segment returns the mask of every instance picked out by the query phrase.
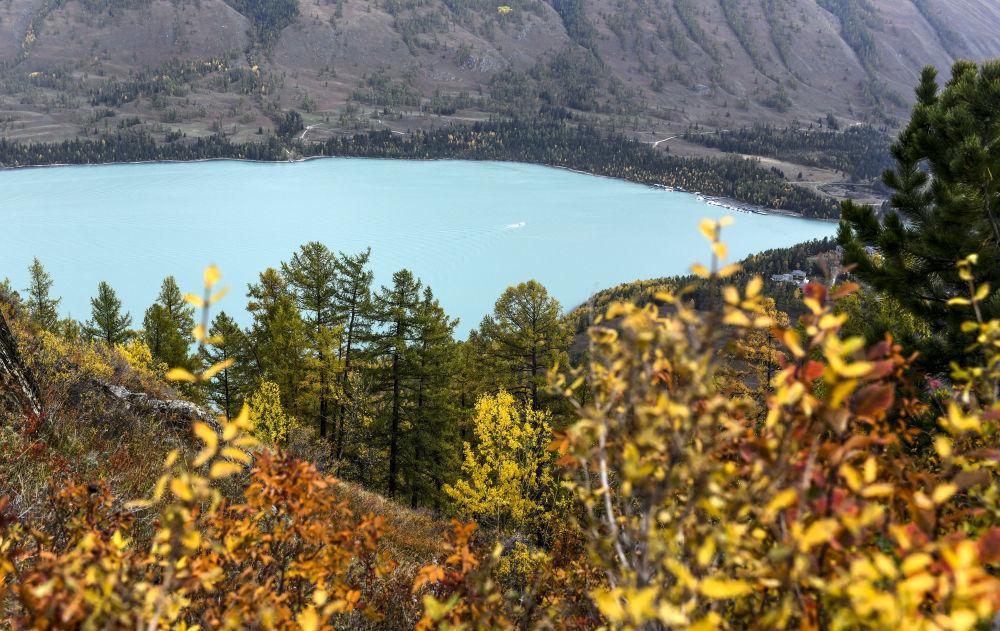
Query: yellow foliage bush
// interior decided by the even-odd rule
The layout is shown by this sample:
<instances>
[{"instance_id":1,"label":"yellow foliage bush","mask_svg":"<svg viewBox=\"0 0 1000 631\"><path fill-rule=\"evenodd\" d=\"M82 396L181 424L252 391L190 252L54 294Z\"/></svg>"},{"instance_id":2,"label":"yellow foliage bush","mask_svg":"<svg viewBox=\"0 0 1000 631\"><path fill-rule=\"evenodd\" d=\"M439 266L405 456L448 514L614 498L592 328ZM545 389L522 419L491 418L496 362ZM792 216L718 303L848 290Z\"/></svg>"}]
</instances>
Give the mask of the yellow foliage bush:
<instances>
[{"instance_id":1,"label":"yellow foliage bush","mask_svg":"<svg viewBox=\"0 0 1000 631\"><path fill-rule=\"evenodd\" d=\"M285 414L280 401L280 391L278 385L273 382L265 381L249 400L249 415L252 434L267 444L283 444L287 439L291 429L294 425L294 418Z\"/></svg>"},{"instance_id":2,"label":"yellow foliage bush","mask_svg":"<svg viewBox=\"0 0 1000 631\"><path fill-rule=\"evenodd\" d=\"M453 509L459 514L470 516L503 533L520 532L538 536L549 529L549 521L565 507L567 500L560 492L553 462L553 453L547 450L552 433L547 414L516 401L512 395L502 390L495 394L485 394L477 401L474 421L475 447L465 442L461 478L453 485L445 485L444 490L453 502Z\"/></svg>"}]
</instances>

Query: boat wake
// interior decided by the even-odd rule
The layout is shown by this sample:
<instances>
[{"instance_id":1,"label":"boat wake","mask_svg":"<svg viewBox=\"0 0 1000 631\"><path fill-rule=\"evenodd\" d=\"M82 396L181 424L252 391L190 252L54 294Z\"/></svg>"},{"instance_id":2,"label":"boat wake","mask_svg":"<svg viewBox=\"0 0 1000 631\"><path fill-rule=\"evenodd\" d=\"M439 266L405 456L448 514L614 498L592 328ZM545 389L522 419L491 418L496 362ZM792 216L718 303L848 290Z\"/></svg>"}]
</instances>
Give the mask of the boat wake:
<instances>
[{"instance_id":1,"label":"boat wake","mask_svg":"<svg viewBox=\"0 0 1000 631\"><path fill-rule=\"evenodd\" d=\"M522 222L511 224L506 225L505 229L516 229L524 227L527 223L523 221Z\"/></svg>"}]
</instances>

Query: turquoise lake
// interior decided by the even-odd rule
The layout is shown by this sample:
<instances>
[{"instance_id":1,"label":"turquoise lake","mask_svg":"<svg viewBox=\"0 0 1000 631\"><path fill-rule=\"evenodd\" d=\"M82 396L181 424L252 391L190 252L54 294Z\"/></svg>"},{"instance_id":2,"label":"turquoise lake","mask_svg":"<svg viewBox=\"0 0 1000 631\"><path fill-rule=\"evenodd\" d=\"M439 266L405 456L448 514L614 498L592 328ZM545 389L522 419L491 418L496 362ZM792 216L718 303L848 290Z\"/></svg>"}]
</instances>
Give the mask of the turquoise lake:
<instances>
[{"instance_id":1,"label":"turquoise lake","mask_svg":"<svg viewBox=\"0 0 1000 631\"><path fill-rule=\"evenodd\" d=\"M392 272L405 267L431 286L447 313L460 318L459 335L476 326L507 286L535 278L569 310L595 291L629 281L685 273L693 262L709 262L711 250L696 227L702 218L731 215L736 221L722 232L732 261L763 250L834 235L837 224L784 217L739 213L709 204L693 195L534 165L492 162L325 159L297 163L210 162L32 168L0 172L3 224L0 240L0 278L9 277L15 289L25 288L32 256L37 256L54 280L52 295L62 297L61 312L85 321L100 280L109 281L140 328L144 311L155 299L163 277L174 274L183 291L200 292L201 272L208 263L217 263L232 290L220 307L246 325L245 289L266 267L277 267L305 242L318 240L333 250L354 253L371 246L375 285L390 284Z\"/></svg>"}]
</instances>

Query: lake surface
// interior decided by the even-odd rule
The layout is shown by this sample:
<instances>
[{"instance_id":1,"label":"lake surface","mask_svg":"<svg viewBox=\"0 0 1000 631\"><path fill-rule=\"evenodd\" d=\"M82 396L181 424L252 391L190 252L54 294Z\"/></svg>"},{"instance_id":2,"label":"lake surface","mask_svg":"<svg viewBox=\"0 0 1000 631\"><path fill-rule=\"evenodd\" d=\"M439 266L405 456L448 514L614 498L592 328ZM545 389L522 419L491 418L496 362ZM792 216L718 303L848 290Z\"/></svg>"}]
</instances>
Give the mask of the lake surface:
<instances>
[{"instance_id":1,"label":"lake surface","mask_svg":"<svg viewBox=\"0 0 1000 631\"><path fill-rule=\"evenodd\" d=\"M232 291L220 307L246 325L246 286L268 267L277 267L305 242L319 240L335 251L354 253L371 246L375 285L388 284L394 271L406 267L432 287L446 312L461 319L460 336L477 325L506 287L535 278L569 310L595 291L629 281L685 273L693 262L709 262L711 249L696 228L702 218L732 215L736 221L722 232L733 261L755 252L835 234L836 224L784 217L745 214L706 204L692 195L545 167L513 163L449 161L416 162L355 159L324 159L297 163L210 162L34 168L0 172L3 226L0 236L0 278L9 277L16 289L26 288L32 256L37 256L55 281L51 293L63 298L59 311L85 321L100 280L109 281L140 328L144 311L155 299L164 276L175 274L182 290L200 294L201 272L208 263L217 263Z\"/></svg>"}]
</instances>

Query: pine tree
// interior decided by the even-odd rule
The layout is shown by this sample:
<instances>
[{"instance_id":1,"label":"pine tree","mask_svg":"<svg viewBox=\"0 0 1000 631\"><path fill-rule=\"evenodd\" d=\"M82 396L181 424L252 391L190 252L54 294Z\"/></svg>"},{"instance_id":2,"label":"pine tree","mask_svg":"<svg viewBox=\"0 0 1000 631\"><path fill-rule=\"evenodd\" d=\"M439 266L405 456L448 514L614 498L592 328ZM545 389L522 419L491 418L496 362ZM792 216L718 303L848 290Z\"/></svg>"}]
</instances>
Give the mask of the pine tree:
<instances>
[{"instance_id":1,"label":"pine tree","mask_svg":"<svg viewBox=\"0 0 1000 631\"><path fill-rule=\"evenodd\" d=\"M53 283L50 276L44 269L36 256L29 268L29 287L24 290L26 297L25 305L28 309L31 320L45 330L54 332L57 328L59 318L57 308L61 298L51 299L49 296L51 287Z\"/></svg>"},{"instance_id":2,"label":"pine tree","mask_svg":"<svg viewBox=\"0 0 1000 631\"><path fill-rule=\"evenodd\" d=\"M516 287L509 287L495 303L493 314L485 316L480 326L478 337L483 345L483 352L492 363L498 376L503 375L500 385L510 392L526 397L534 409L539 407L539 388L545 388L547 371L563 357L570 338L569 332L561 322L561 304L549 296L545 287L533 279Z\"/></svg>"},{"instance_id":3,"label":"pine tree","mask_svg":"<svg viewBox=\"0 0 1000 631\"><path fill-rule=\"evenodd\" d=\"M374 353L377 366L376 381L389 395L387 436L389 447L387 494L389 498L395 498L399 477L401 442L406 423L404 406L411 372L407 361L410 357L409 348L418 335L417 308L420 302L421 282L409 271L404 269L393 274L393 287L383 287L373 298L373 320L382 329L374 333Z\"/></svg>"},{"instance_id":4,"label":"pine tree","mask_svg":"<svg viewBox=\"0 0 1000 631\"><path fill-rule=\"evenodd\" d=\"M960 61L952 68L952 78L942 90L938 86L934 68L924 69L910 123L892 149L896 169L885 173L882 180L893 192L889 205L891 210L880 223L873 209L845 202L838 240L845 250L844 263L857 265L854 273L877 291L891 297L922 322L931 324L937 334L915 342L921 353L918 359L927 370L943 372L963 355L972 338L961 330L962 322L972 319L971 307L963 309L947 304L954 297L968 297L968 284L960 278L956 263L975 253L980 261L973 271L977 287L988 284L994 295L981 305L986 320L1000 316L1000 190L994 174L1000 174L1000 114L995 86L1000 79L1000 61L985 62L979 69L974 62Z\"/></svg>"},{"instance_id":5,"label":"pine tree","mask_svg":"<svg viewBox=\"0 0 1000 631\"><path fill-rule=\"evenodd\" d=\"M92 308L92 316L85 326L85 332L90 338L102 340L110 346L126 342L131 335L129 328L133 322L129 313L121 314L122 303L117 297L115 292L105 281L99 282L97 297L90 300Z\"/></svg>"},{"instance_id":6,"label":"pine tree","mask_svg":"<svg viewBox=\"0 0 1000 631\"><path fill-rule=\"evenodd\" d=\"M327 346L331 337L331 329L335 324L334 298L336 293L337 273L336 257L326 246L319 242L314 241L301 246L300 251L294 254L289 263L282 263L282 274L289 285L295 289L295 303L304 317L307 328L309 342L316 359L319 407L319 428L321 437L327 436L327 428L330 378Z\"/></svg>"},{"instance_id":7,"label":"pine tree","mask_svg":"<svg viewBox=\"0 0 1000 631\"><path fill-rule=\"evenodd\" d=\"M169 276L164 279L156 302L145 312L143 323L146 334L146 341L155 360L166 364L171 367L193 368L196 359L190 352L191 332L194 326L194 309L186 303L173 276Z\"/></svg>"}]
</instances>

